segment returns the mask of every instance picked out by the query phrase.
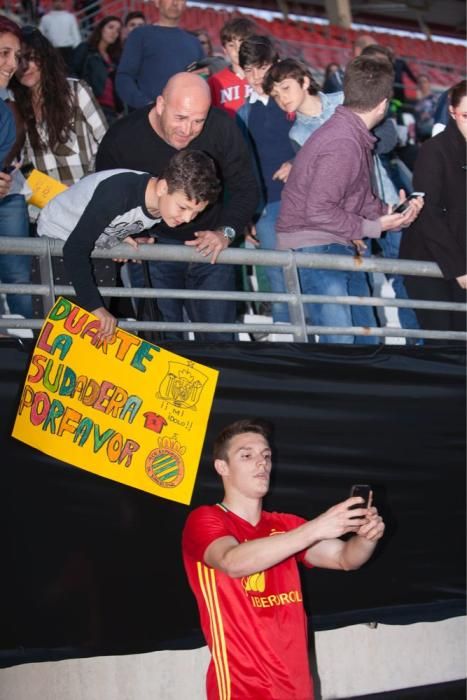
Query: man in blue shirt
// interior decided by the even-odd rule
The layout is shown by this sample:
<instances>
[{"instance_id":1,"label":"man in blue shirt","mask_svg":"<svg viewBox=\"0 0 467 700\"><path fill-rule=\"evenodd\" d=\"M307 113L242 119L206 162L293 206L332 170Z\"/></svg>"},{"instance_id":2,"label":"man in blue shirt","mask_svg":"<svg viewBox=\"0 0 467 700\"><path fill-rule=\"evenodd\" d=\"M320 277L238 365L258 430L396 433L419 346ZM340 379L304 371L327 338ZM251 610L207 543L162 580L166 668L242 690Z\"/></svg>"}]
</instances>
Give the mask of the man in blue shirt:
<instances>
[{"instance_id":1,"label":"man in blue shirt","mask_svg":"<svg viewBox=\"0 0 467 700\"><path fill-rule=\"evenodd\" d=\"M142 26L132 31L126 40L116 76L116 85L117 93L124 103L133 108L143 107L153 102L162 91L170 77L177 73L185 70L188 65L203 58L204 52L197 37L179 28L178 25L186 6L185 0L153 0L159 11L159 21L155 24Z\"/></svg>"}]
</instances>

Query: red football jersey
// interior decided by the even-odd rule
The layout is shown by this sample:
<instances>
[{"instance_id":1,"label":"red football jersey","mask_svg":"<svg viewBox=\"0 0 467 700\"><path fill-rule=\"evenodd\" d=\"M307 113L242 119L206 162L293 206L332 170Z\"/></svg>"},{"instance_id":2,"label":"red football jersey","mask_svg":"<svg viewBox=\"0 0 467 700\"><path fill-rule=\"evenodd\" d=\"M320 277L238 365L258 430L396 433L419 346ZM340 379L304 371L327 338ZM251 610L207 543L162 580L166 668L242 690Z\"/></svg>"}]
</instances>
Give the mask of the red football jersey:
<instances>
[{"instance_id":1,"label":"red football jersey","mask_svg":"<svg viewBox=\"0 0 467 700\"><path fill-rule=\"evenodd\" d=\"M238 76L228 67L209 77L207 81L211 91L212 105L225 110L234 117L239 108L245 103L251 92L251 88L245 79Z\"/></svg>"},{"instance_id":2,"label":"red football jersey","mask_svg":"<svg viewBox=\"0 0 467 700\"><path fill-rule=\"evenodd\" d=\"M207 546L220 537L233 536L239 542L277 535L302 525L306 520L293 515L263 512L259 523L255 527L218 504L198 508L189 515L183 533L182 546L185 569L199 608L202 629L212 655L207 675L207 700L312 700L313 693L308 660L307 623L303 605L297 561L304 561L304 552L289 558L269 569L236 579L206 565L203 560Z\"/></svg>"}]
</instances>

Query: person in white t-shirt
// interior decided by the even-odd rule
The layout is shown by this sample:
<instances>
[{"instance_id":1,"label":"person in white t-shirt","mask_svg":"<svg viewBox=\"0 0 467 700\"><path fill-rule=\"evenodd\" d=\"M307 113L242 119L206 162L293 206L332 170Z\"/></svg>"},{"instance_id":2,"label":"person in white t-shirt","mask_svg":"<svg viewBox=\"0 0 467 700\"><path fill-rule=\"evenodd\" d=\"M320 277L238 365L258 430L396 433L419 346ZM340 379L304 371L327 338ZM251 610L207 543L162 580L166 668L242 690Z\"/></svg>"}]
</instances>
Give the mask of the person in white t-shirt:
<instances>
[{"instance_id":1,"label":"person in white t-shirt","mask_svg":"<svg viewBox=\"0 0 467 700\"><path fill-rule=\"evenodd\" d=\"M52 10L43 16L39 24L39 28L41 32L51 43L55 47L61 52L68 67L70 68L74 49L80 44L82 40L76 17L71 13L64 9L64 0L53 0L52 6Z\"/></svg>"}]
</instances>

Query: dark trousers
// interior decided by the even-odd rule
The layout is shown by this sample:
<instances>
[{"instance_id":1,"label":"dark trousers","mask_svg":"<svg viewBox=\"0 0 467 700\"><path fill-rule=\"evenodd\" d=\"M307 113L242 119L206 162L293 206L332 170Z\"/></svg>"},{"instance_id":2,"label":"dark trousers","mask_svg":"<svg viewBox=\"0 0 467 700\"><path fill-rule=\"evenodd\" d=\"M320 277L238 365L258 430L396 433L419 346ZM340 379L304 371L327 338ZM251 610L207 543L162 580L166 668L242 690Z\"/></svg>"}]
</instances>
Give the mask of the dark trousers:
<instances>
[{"instance_id":1,"label":"dark trousers","mask_svg":"<svg viewBox=\"0 0 467 700\"><path fill-rule=\"evenodd\" d=\"M467 298L466 291L461 288L456 280L437 279L426 277L405 276L405 282L410 299L442 301L449 302L465 303ZM466 332L466 313L457 311L439 311L427 309L415 309L420 326L423 330L461 331Z\"/></svg>"},{"instance_id":2,"label":"dark trousers","mask_svg":"<svg viewBox=\"0 0 467 700\"><path fill-rule=\"evenodd\" d=\"M221 264L173 262L157 261L149 261L149 271L151 284L154 289L174 289L230 291L235 290L235 273L234 266ZM160 299L156 302L162 320L169 322L181 322L185 320L184 310L191 322L224 323L234 323L236 319L236 301L197 300L191 299ZM208 342L217 341L228 342L234 339L233 333L202 333L196 332L196 339ZM141 265L130 263L130 277L133 286L144 286L144 282ZM164 339L169 340L175 340L183 338L183 333L177 332L164 332Z\"/></svg>"}]
</instances>

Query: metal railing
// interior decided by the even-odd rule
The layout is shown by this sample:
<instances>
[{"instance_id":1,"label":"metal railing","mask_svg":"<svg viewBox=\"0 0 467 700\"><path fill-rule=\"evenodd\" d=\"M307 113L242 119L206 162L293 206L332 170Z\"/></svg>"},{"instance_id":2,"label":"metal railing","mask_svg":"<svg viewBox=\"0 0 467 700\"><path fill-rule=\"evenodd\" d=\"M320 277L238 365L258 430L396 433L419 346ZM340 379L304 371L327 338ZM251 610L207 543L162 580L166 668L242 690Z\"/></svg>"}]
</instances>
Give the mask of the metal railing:
<instances>
[{"instance_id":1,"label":"metal railing","mask_svg":"<svg viewBox=\"0 0 467 700\"><path fill-rule=\"evenodd\" d=\"M315 303L328 303L366 306L428 309L466 313L467 304L381 297L342 297L302 294L300 289L298 268L349 270L390 275L407 275L440 278L442 274L438 266L431 262L310 254L288 251L253 250L240 248L229 248L221 253L218 260L222 263L245 266L269 266L282 267L286 291L282 293L243 291L161 290L131 287L99 287L102 297L141 299L154 298L193 299L224 300L248 303L272 302L284 302L288 304L290 324L243 322L228 324L152 321L120 320L118 325L131 331L245 333L249 336L259 333L292 334L295 342L307 342L315 335L367 335L383 337L467 341L467 333L451 331L417 330L388 327L354 327L348 328L307 325L304 304ZM50 309L58 295L72 296L73 292L69 285L54 285L52 266L52 257L62 255L63 243L55 239L45 238L0 238L0 254L36 255L39 261L40 284L0 284L0 292L43 296L45 310ZM181 245L156 245L140 245L137 257L143 260L164 261L205 262L205 258L191 248ZM93 251L92 257L106 259L134 259L134 249L124 243L109 250ZM0 329L26 328L39 329L44 319L17 319L3 316L0 320Z\"/></svg>"}]
</instances>

